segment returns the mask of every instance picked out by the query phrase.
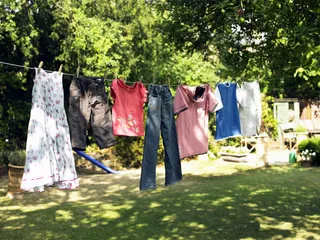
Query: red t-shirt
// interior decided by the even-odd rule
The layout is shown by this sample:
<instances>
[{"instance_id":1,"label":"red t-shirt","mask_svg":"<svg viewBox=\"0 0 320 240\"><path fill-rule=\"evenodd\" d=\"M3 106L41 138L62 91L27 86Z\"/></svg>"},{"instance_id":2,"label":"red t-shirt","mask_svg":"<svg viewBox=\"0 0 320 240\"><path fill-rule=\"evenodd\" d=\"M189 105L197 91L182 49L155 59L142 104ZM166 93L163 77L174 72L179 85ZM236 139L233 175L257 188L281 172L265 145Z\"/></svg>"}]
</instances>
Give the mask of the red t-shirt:
<instances>
[{"instance_id":1,"label":"red t-shirt","mask_svg":"<svg viewBox=\"0 0 320 240\"><path fill-rule=\"evenodd\" d=\"M123 80L113 80L111 86L111 95L114 101L114 104L112 108L113 130L113 135L124 136L144 136L144 129L143 106L147 99L147 94L148 92L145 87L141 82L137 82L130 86L126 85Z\"/></svg>"}]
</instances>

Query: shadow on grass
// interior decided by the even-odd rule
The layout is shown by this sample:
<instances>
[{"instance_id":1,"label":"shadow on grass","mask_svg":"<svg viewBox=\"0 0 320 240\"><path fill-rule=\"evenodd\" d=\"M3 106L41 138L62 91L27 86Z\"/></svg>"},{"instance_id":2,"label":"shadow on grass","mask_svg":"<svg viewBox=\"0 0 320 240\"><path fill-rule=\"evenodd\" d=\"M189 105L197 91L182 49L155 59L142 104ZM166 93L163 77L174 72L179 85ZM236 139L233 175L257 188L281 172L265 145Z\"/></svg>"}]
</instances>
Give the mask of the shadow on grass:
<instances>
[{"instance_id":1,"label":"shadow on grass","mask_svg":"<svg viewBox=\"0 0 320 240\"><path fill-rule=\"evenodd\" d=\"M320 219L319 195L320 197L319 169L306 169L285 167L277 168L268 168L243 171L227 176L199 175L186 174L180 183L167 187L162 187L163 175L158 175L158 189L149 191L138 191L139 177L138 172L122 175L80 175L81 183L81 188L74 191L60 191L54 188L42 193L26 194L23 200L7 200L0 197L1 225L0 239L153 239L282 239L286 238L303 239L320 239L320 233L319 223ZM0 188L3 194L4 180L0 180Z\"/></svg>"}]
</instances>

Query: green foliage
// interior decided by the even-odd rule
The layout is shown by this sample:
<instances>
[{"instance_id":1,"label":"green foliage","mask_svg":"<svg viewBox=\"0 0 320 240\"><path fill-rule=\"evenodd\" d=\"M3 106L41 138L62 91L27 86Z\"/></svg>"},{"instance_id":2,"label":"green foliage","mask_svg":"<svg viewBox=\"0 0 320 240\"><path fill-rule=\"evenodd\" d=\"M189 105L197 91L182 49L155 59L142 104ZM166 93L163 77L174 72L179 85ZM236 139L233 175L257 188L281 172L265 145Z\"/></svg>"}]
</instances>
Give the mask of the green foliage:
<instances>
[{"instance_id":1,"label":"green foliage","mask_svg":"<svg viewBox=\"0 0 320 240\"><path fill-rule=\"evenodd\" d=\"M227 146L240 147L241 145L241 137L231 137L233 138L229 138L219 141L220 146Z\"/></svg>"},{"instance_id":2,"label":"green foliage","mask_svg":"<svg viewBox=\"0 0 320 240\"><path fill-rule=\"evenodd\" d=\"M197 50L202 52L205 58L209 60L211 56L218 55L221 62L226 68L225 75L239 81L261 79L262 87L268 95L276 97L301 97L314 98L319 96L320 39L318 34L320 30L320 15L318 2L312 0L302 1L267 1L263 0L251 1L213 1L165 0L160 2L152 0L164 17L162 28L168 39L181 49L187 49L191 51Z\"/></svg>"},{"instance_id":3,"label":"green foliage","mask_svg":"<svg viewBox=\"0 0 320 240\"><path fill-rule=\"evenodd\" d=\"M307 151L315 152L316 154L316 155L313 159L313 163L316 165L320 165L320 138L318 137L312 137L314 138L309 138L305 140L301 141L298 147L298 151L300 154L304 151L309 150Z\"/></svg>"},{"instance_id":4,"label":"green foliage","mask_svg":"<svg viewBox=\"0 0 320 240\"><path fill-rule=\"evenodd\" d=\"M143 138L139 137L117 137L117 143L114 148L114 154L116 157L116 162L120 163L122 166L132 168L132 167L136 168L141 167L143 151Z\"/></svg>"},{"instance_id":5,"label":"green foliage","mask_svg":"<svg viewBox=\"0 0 320 240\"><path fill-rule=\"evenodd\" d=\"M262 101L262 124L260 132L263 133L267 133L269 136L270 137L274 139L277 138L278 134L277 130L278 122L274 117L273 110L274 97L267 96L264 94L262 94L261 103Z\"/></svg>"},{"instance_id":6,"label":"green foliage","mask_svg":"<svg viewBox=\"0 0 320 240\"><path fill-rule=\"evenodd\" d=\"M20 166L24 166L25 164L26 157L26 153L25 150L17 150L9 152L8 156L9 164Z\"/></svg>"},{"instance_id":7,"label":"green foliage","mask_svg":"<svg viewBox=\"0 0 320 240\"><path fill-rule=\"evenodd\" d=\"M249 153L249 149L245 147L239 147L229 146L225 146L227 147L222 147L221 150L221 152L229 153L238 154L245 154Z\"/></svg>"},{"instance_id":8,"label":"green foliage","mask_svg":"<svg viewBox=\"0 0 320 240\"><path fill-rule=\"evenodd\" d=\"M307 132L307 128L300 124L298 125L294 128L295 133L296 132Z\"/></svg>"},{"instance_id":9,"label":"green foliage","mask_svg":"<svg viewBox=\"0 0 320 240\"><path fill-rule=\"evenodd\" d=\"M79 62L80 66L80 74L87 75L103 76L107 74L107 78L122 77L132 82L142 80L147 83L154 82L158 84L171 84L171 86L183 83L195 85L201 83L211 82L213 84L218 80L214 74L216 70L211 63L217 62L217 57L210 62L205 62L201 53L195 52L189 55L182 51L177 51L173 44L165 39L161 27L163 18L154 11L154 6L142 0L125 0L72 1L66 0L50 1L13 1L8 0L0 2L0 60L30 66L38 66L40 61L44 61L44 69L57 70L62 62L64 72L75 73ZM0 147L5 147L5 139L9 139L13 148L21 149L25 147L29 117L31 106L31 92L33 84L34 71L12 67L0 64ZM68 109L68 88L72 77L64 75L65 103L65 108ZM106 86L110 84L106 80Z\"/></svg>"},{"instance_id":10,"label":"green foliage","mask_svg":"<svg viewBox=\"0 0 320 240\"><path fill-rule=\"evenodd\" d=\"M208 147L209 151L215 155L217 157L220 150L220 146L218 142L216 141L214 141L214 137L212 136L211 132L209 132L208 141ZM210 158L210 155L209 156Z\"/></svg>"},{"instance_id":11,"label":"green foliage","mask_svg":"<svg viewBox=\"0 0 320 240\"><path fill-rule=\"evenodd\" d=\"M113 149L113 153L115 157L114 161L119 165L126 168L140 168L142 165L142 160L144 148L144 137L117 137L117 143L114 147ZM162 142L162 138L160 138L160 139L157 157L158 157L158 164L160 164L164 162L164 155L165 157L164 147Z\"/></svg>"}]
</instances>

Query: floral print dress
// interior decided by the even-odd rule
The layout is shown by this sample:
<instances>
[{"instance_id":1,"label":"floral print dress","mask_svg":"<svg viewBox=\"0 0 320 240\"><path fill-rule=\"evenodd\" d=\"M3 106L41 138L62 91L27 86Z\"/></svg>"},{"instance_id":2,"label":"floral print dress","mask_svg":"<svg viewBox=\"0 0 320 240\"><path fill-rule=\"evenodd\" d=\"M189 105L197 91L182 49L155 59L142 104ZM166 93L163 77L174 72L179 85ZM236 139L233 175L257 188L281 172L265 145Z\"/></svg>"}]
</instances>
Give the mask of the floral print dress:
<instances>
[{"instance_id":1,"label":"floral print dress","mask_svg":"<svg viewBox=\"0 0 320 240\"><path fill-rule=\"evenodd\" d=\"M49 73L40 68L40 74L36 68L36 72L32 94L32 105L27 137L26 156L26 161L21 185L21 189L32 192L35 191L43 191L45 186L57 185L59 189L73 189L79 186L77 175L75 168L75 163L72 151L69 133L69 128L64 107L64 95L62 81L62 73L55 72Z\"/></svg>"}]
</instances>

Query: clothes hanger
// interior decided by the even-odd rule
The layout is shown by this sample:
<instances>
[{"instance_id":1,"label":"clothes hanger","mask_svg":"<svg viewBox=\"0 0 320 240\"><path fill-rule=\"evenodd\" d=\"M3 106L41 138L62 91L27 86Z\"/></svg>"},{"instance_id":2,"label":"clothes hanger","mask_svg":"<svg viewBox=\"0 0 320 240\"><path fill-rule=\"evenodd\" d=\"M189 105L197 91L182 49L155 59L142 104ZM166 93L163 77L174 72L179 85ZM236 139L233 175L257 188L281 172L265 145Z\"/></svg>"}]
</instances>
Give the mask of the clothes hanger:
<instances>
[{"instance_id":1,"label":"clothes hanger","mask_svg":"<svg viewBox=\"0 0 320 240\"><path fill-rule=\"evenodd\" d=\"M62 73L62 70L63 64L61 64L59 68L59 72L58 70L60 77Z\"/></svg>"},{"instance_id":2,"label":"clothes hanger","mask_svg":"<svg viewBox=\"0 0 320 240\"><path fill-rule=\"evenodd\" d=\"M38 73L40 73L40 71L44 63L42 62L44 61L40 61L39 65L38 66Z\"/></svg>"}]
</instances>

